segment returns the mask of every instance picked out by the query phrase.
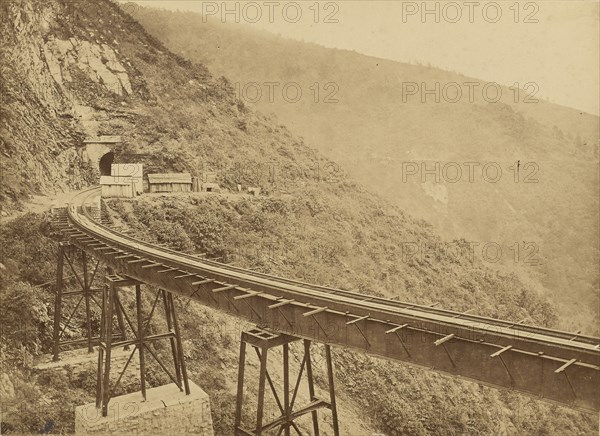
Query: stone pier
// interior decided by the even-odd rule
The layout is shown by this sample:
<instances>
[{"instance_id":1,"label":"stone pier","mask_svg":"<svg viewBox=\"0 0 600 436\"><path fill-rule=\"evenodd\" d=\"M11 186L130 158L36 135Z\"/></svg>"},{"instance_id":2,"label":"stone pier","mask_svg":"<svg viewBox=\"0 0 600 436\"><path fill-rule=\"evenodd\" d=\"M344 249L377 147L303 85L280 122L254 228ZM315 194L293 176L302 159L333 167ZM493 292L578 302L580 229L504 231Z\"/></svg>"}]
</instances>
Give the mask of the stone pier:
<instances>
[{"instance_id":1,"label":"stone pier","mask_svg":"<svg viewBox=\"0 0 600 436\"><path fill-rule=\"evenodd\" d=\"M76 434L138 434L142 435L187 434L194 434L206 436L214 436L211 414L211 409L208 395L199 387L190 381L190 395L185 395L175 384L171 384L147 390L147 398L145 402L140 392L112 398L109 403L108 416L104 417L94 403L84 405L76 408L75 430Z\"/></svg>"}]
</instances>

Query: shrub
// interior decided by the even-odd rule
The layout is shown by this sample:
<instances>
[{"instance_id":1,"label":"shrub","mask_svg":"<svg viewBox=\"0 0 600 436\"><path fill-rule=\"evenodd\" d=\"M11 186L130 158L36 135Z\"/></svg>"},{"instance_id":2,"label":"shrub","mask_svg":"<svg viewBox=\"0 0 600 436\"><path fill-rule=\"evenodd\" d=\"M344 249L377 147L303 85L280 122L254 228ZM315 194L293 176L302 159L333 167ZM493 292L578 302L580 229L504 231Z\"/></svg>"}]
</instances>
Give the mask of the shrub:
<instances>
[{"instance_id":1,"label":"shrub","mask_svg":"<svg viewBox=\"0 0 600 436\"><path fill-rule=\"evenodd\" d=\"M55 275L55 268L57 243L50 236L50 226L46 215L28 213L5 224L0 230L0 259L7 269L2 279L13 279L38 284L48 281Z\"/></svg>"},{"instance_id":2,"label":"shrub","mask_svg":"<svg viewBox=\"0 0 600 436\"><path fill-rule=\"evenodd\" d=\"M14 353L13 358L22 359L19 349L23 349L32 354L38 354L43 343L49 341L49 332L50 318L42 298L41 290L23 282L19 282L0 288L0 317L3 327L1 331L2 341L10 344L9 350Z\"/></svg>"}]
</instances>

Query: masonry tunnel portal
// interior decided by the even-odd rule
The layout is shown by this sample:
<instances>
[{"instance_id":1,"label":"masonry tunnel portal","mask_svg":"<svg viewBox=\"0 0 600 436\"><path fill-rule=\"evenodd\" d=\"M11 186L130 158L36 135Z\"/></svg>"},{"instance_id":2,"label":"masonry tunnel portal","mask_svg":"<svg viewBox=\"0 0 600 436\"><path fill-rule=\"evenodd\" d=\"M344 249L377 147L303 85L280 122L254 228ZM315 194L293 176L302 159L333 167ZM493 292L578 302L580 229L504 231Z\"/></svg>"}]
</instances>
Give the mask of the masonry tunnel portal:
<instances>
[{"instance_id":1,"label":"masonry tunnel portal","mask_svg":"<svg viewBox=\"0 0 600 436\"><path fill-rule=\"evenodd\" d=\"M111 165L113 164L114 160L114 153L112 152L108 152L101 157L99 163L99 170L101 175L103 176L107 176L111 175Z\"/></svg>"}]
</instances>

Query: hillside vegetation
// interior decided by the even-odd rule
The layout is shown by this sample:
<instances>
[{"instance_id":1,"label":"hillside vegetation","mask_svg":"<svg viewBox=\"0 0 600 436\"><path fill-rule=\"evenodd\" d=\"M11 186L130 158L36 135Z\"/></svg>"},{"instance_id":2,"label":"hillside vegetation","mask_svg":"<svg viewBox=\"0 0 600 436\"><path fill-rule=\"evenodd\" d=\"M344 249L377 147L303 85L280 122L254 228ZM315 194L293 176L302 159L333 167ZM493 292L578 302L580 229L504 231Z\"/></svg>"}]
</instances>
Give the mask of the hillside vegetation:
<instances>
[{"instance_id":1,"label":"hillside vegetation","mask_svg":"<svg viewBox=\"0 0 600 436\"><path fill-rule=\"evenodd\" d=\"M518 321L524 317L539 325L553 325L556 320L555 312L548 303L524 287L514 275L504 275L464 259L442 254L437 260L430 257L402 263L401 242L409 236L417 236L432 244L439 239L424 223L415 221L395 208L380 210L380 203L347 184L323 188L315 184L294 195L258 198L240 194L149 195L136 200L114 200L110 202L115 223L126 226L135 236L179 250L195 253L266 273L423 304L440 303L444 307L462 311L474 308L476 313ZM371 424L372 428L390 435L415 434L521 434L588 433L589 417L575 427L570 423L574 412L507 393L456 380L407 365L389 363L354 352L334 348L339 391L346 410L359 410L359 421ZM233 341L218 352L231 356L233 365L222 369L230 380L235 380L237 343ZM236 322L230 318L222 329L235 330ZM340 418L345 425L354 422L347 415ZM214 396L226 395L226 389L221 386ZM323 390L327 387L322 378L318 384ZM353 191L353 199L345 198L345 193Z\"/></svg>"},{"instance_id":2,"label":"hillside vegetation","mask_svg":"<svg viewBox=\"0 0 600 436\"><path fill-rule=\"evenodd\" d=\"M550 326L556 325L556 312L543 296L515 275L496 272L475 261L442 253L403 260L401 243L415 239L432 245L441 240L431 227L362 188L337 166L273 119L253 110L237 99L228 79L215 79L204 67L174 54L108 0L70 1L2 3L0 34L4 50L0 62L11 92L3 107L3 150L12 168L35 168L14 176L2 199L2 207L16 208L30 192L49 192L57 178L66 188L97 183L98 169L86 160L81 138L99 135L121 135L124 143L115 149L117 162L143 162L147 171L188 171L200 177L217 169L219 183L227 190L222 196L145 197L138 200L112 203L115 220L121 220L140 236L185 251L201 253L264 271L421 303L439 302L439 306ZM343 434L383 431L388 434L447 434L534 433L593 434L596 423L593 417L400 364L392 364L336 348L335 355ZM69 366L60 371L33 371L36 360L49 351L53 295L45 283L53 280L56 244L51 238L47 215L26 215L4 224L0 230L2 335L2 432L73 432L73 406L93 401L95 370L77 374ZM227 316L178 298L191 379L205 389L211 397L216 434L232 434L237 353L240 326ZM250 198L237 193L237 185L264 187L261 197ZM47 135L62 145L54 151L42 147ZM76 317L71 337L81 337L82 320ZM121 391L137 389L132 378ZM153 372L150 384L165 382ZM32 120L33 106L42 116Z\"/></svg>"},{"instance_id":3,"label":"hillside vegetation","mask_svg":"<svg viewBox=\"0 0 600 436\"><path fill-rule=\"evenodd\" d=\"M186 12L172 12L130 4L127 8L148 31L176 53L207 66L213 73L231 78L239 98L267 113L273 113L325 155L337 162L365 186L415 216L430 222L444 239L463 238L472 243L499 245L503 252L491 266L503 266L553 298L559 308L562 328L599 334L598 301L600 295L598 142L600 138L598 117L538 99L535 82L516 88L500 87L500 100L496 102L496 86L486 89L487 82L429 66L396 62L283 38L239 24L222 23L212 17ZM294 102L296 88L302 89L302 98ZM287 94L283 91L286 85L293 85ZM439 87L437 93L424 94Z\"/></svg>"}]
</instances>

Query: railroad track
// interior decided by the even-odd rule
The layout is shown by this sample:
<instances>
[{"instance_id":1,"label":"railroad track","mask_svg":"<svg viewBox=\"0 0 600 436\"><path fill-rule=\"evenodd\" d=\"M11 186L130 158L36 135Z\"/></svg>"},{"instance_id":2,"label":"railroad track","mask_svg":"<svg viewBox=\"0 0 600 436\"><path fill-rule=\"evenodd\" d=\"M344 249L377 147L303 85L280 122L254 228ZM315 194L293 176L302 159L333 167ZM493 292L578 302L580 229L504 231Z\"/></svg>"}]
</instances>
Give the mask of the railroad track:
<instances>
[{"instance_id":1,"label":"railroad track","mask_svg":"<svg viewBox=\"0 0 600 436\"><path fill-rule=\"evenodd\" d=\"M96 221L89 209L90 199L99 196L99 188L92 188L75 196L67 209L67 219L63 230L71 242L123 274L252 322L264 327L316 341L363 351L379 357L407 362L500 388L508 388L585 411L600 411L599 391L600 381L600 339L588 336L527 325L523 323L500 320L404 302L306 283L256 272L160 247L124 234Z\"/></svg>"}]
</instances>

